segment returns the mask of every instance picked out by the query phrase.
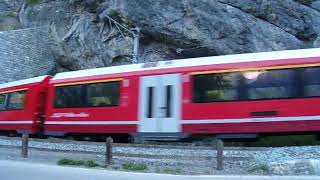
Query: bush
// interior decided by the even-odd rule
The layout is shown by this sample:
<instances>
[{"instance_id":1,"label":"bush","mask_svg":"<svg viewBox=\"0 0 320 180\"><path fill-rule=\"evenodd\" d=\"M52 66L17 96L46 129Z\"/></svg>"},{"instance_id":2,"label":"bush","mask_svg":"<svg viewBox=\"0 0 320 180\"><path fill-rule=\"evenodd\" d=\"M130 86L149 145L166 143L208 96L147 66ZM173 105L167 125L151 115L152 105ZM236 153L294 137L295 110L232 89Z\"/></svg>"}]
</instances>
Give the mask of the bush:
<instances>
[{"instance_id":1,"label":"bush","mask_svg":"<svg viewBox=\"0 0 320 180\"><path fill-rule=\"evenodd\" d=\"M87 161L83 160L77 160L67 159L65 158L60 160L56 163L59 165L64 165L79 166L92 167L96 167L100 165L95 162L96 161L90 160Z\"/></svg>"},{"instance_id":2,"label":"bush","mask_svg":"<svg viewBox=\"0 0 320 180\"><path fill-rule=\"evenodd\" d=\"M135 171L142 171L147 169L147 165L138 163L124 163L126 164L122 164L122 168L126 170Z\"/></svg>"},{"instance_id":3,"label":"bush","mask_svg":"<svg viewBox=\"0 0 320 180\"><path fill-rule=\"evenodd\" d=\"M85 162L84 166L89 167L96 167L100 165L96 163L96 162L92 160L89 160Z\"/></svg>"}]
</instances>

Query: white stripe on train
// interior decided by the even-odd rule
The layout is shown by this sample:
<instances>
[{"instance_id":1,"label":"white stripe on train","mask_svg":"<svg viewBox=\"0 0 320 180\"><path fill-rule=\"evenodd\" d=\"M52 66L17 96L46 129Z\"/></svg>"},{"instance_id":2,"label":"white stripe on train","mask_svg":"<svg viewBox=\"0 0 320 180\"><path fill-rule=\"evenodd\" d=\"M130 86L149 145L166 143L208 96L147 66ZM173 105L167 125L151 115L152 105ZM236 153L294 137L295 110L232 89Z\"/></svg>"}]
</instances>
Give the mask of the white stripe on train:
<instances>
[{"instance_id":1,"label":"white stripe on train","mask_svg":"<svg viewBox=\"0 0 320 180\"><path fill-rule=\"evenodd\" d=\"M232 123L246 123L267 122L279 122L300 121L320 120L320 116L296 116L294 117L279 117L257 118L249 118L227 119L218 119L196 120L183 120L182 119L181 124L211 124ZM133 124L131 125L139 124L139 121L135 121L134 120L130 121L46 121L45 124L48 125L124 125ZM34 122L32 121L0 121L0 124L31 124Z\"/></svg>"},{"instance_id":2,"label":"white stripe on train","mask_svg":"<svg viewBox=\"0 0 320 180\"><path fill-rule=\"evenodd\" d=\"M253 123L260 122L278 122L295 121L299 121L316 120L320 120L320 116L297 116L295 117L279 117L261 118L248 118L230 119L218 119L200 120L182 120L182 124L211 124L230 123L250 123L255 122Z\"/></svg>"},{"instance_id":3,"label":"white stripe on train","mask_svg":"<svg viewBox=\"0 0 320 180\"><path fill-rule=\"evenodd\" d=\"M31 124L34 122L32 121L0 121L0 124Z\"/></svg>"},{"instance_id":4,"label":"white stripe on train","mask_svg":"<svg viewBox=\"0 0 320 180\"><path fill-rule=\"evenodd\" d=\"M138 121L46 121L45 124L48 125L62 125L60 124L67 125L123 125L134 124L138 124Z\"/></svg>"}]
</instances>

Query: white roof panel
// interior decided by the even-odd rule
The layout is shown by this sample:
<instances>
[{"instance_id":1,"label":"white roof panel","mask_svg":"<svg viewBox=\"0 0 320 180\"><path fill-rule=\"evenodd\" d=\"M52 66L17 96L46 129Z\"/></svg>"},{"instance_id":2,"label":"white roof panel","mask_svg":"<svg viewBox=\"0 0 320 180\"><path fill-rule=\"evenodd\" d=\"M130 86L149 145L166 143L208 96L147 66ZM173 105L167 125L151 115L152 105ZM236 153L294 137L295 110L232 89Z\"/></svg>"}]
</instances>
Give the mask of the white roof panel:
<instances>
[{"instance_id":1,"label":"white roof panel","mask_svg":"<svg viewBox=\"0 0 320 180\"><path fill-rule=\"evenodd\" d=\"M5 88L17 86L27 84L39 82L43 81L47 76L46 74L45 76L41 76L27 79L17 81L1 84L0 85L0 89L3 88Z\"/></svg>"},{"instance_id":2,"label":"white roof panel","mask_svg":"<svg viewBox=\"0 0 320 180\"><path fill-rule=\"evenodd\" d=\"M157 62L157 66L153 67L144 67L145 64L136 64L117 66L84 70L74 71L69 72L59 73L54 76L52 80L58 80L72 78L92 76L99 75L113 74L118 73L133 72L147 70L169 68L186 67L216 64L246 62L261 61L268 60L291 59L295 58L316 57L320 57L320 48L314 48L312 49L308 49L290 50L280 51L264 52L244 54L227 55L219 56L206 57L185 59L166 61L161 61Z\"/></svg>"}]
</instances>

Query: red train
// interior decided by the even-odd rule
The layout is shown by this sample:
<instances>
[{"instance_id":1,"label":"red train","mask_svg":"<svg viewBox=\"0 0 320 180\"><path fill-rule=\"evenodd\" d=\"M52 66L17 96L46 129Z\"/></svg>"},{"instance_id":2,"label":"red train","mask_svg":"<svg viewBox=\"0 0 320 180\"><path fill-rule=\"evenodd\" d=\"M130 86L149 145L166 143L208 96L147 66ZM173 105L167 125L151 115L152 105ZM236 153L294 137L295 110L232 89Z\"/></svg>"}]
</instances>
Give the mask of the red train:
<instances>
[{"instance_id":1,"label":"red train","mask_svg":"<svg viewBox=\"0 0 320 180\"><path fill-rule=\"evenodd\" d=\"M294 50L244 54L145 63L60 73L53 77L43 76L4 84L0 85L0 131L15 131L22 133L57 135L72 134L115 134L153 136L178 136L200 134L249 134L287 132L315 132L320 131L320 68L320 49Z\"/></svg>"}]
</instances>

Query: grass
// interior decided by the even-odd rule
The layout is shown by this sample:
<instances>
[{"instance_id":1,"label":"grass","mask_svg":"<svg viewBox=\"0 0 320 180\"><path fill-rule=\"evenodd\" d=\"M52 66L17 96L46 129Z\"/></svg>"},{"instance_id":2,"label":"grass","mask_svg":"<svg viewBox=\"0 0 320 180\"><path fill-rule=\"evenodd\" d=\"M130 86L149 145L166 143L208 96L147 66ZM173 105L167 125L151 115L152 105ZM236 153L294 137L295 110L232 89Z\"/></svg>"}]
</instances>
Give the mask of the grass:
<instances>
[{"instance_id":1,"label":"grass","mask_svg":"<svg viewBox=\"0 0 320 180\"><path fill-rule=\"evenodd\" d=\"M128 162L124 164L122 164L122 168L126 170L133 171L143 171L148 169L147 165L139 163L132 163Z\"/></svg>"},{"instance_id":2,"label":"grass","mask_svg":"<svg viewBox=\"0 0 320 180\"><path fill-rule=\"evenodd\" d=\"M93 160L79 160L67 159L65 158L60 160L56 163L59 165L64 165L77 166L92 167L96 167L100 165Z\"/></svg>"}]
</instances>

